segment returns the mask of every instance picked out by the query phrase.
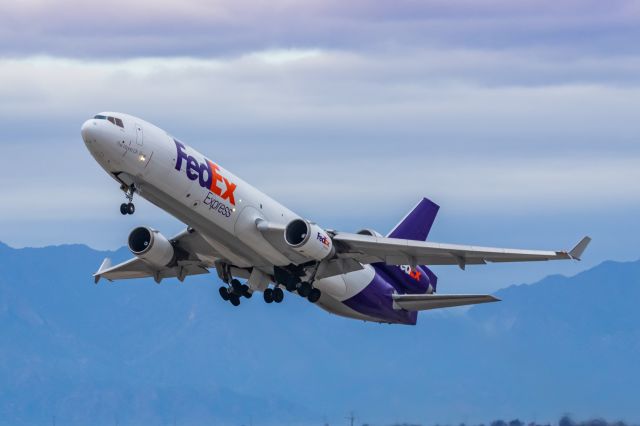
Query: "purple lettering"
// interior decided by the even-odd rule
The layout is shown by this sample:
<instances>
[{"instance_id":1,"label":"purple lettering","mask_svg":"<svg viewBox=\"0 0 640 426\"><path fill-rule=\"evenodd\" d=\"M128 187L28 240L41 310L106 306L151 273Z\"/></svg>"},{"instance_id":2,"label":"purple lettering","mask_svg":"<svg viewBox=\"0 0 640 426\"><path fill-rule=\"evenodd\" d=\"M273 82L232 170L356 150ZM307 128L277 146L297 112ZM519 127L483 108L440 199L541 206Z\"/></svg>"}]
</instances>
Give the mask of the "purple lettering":
<instances>
[{"instance_id":1,"label":"purple lettering","mask_svg":"<svg viewBox=\"0 0 640 426\"><path fill-rule=\"evenodd\" d=\"M191 180L195 180L198 179L200 171L200 166L196 159L191 156L188 156L187 161L186 173L187 177Z\"/></svg>"},{"instance_id":2,"label":"purple lettering","mask_svg":"<svg viewBox=\"0 0 640 426\"><path fill-rule=\"evenodd\" d=\"M174 140L175 144L176 144L177 152L176 164L175 169L179 171L181 170L182 162L183 160L187 160L187 155L185 151L185 146L181 143L176 140Z\"/></svg>"},{"instance_id":3,"label":"purple lettering","mask_svg":"<svg viewBox=\"0 0 640 426\"><path fill-rule=\"evenodd\" d=\"M212 177L212 172L208 161L206 161L200 165L199 176L199 183L201 187L208 189L211 187Z\"/></svg>"}]
</instances>

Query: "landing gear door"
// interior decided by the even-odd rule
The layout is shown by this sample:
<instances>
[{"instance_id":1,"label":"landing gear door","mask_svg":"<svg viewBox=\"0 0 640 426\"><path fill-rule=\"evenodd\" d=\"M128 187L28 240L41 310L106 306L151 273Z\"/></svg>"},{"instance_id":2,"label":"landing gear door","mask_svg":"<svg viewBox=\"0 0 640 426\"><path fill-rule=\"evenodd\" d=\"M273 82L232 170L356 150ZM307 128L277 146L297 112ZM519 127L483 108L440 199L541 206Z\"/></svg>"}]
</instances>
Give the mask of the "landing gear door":
<instances>
[{"instance_id":1,"label":"landing gear door","mask_svg":"<svg viewBox=\"0 0 640 426\"><path fill-rule=\"evenodd\" d=\"M135 123L136 139L136 144L141 147L143 144L143 130L142 126L137 123Z\"/></svg>"}]
</instances>

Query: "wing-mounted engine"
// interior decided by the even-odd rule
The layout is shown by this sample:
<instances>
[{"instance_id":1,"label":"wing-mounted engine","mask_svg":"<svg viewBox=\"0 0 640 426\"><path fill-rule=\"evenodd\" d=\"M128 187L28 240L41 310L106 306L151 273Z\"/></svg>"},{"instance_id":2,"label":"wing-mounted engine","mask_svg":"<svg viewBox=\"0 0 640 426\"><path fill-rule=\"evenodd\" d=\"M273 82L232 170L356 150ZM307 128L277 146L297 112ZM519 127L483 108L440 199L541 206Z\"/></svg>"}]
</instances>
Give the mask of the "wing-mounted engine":
<instances>
[{"instance_id":1,"label":"wing-mounted engine","mask_svg":"<svg viewBox=\"0 0 640 426\"><path fill-rule=\"evenodd\" d=\"M332 240L328 233L321 228L317 224L301 219L293 219L286 227L284 233L285 242L296 252L311 260L321 261L331 256L335 253Z\"/></svg>"},{"instance_id":2,"label":"wing-mounted engine","mask_svg":"<svg viewBox=\"0 0 640 426\"><path fill-rule=\"evenodd\" d=\"M131 252L137 257L157 267L163 267L172 263L175 259L175 251L173 246L160 232L147 227L139 227L130 232L128 239L128 246Z\"/></svg>"}]
</instances>

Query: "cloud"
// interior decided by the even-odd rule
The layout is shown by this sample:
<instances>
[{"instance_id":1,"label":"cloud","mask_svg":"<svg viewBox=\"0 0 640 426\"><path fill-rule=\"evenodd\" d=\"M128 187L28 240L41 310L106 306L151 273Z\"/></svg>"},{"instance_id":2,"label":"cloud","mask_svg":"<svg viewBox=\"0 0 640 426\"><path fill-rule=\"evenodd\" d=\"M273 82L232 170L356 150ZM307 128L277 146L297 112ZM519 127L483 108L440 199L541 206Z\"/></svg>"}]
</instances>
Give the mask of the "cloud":
<instances>
[{"instance_id":1,"label":"cloud","mask_svg":"<svg viewBox=\"0 0 640 426\"><path fill-rule=\"evenodd\" d=\"M502 49L513 47L539 47L571 54L604 54L637 53L639 6L632 0L595 1L524 1L490 0L364 1L311 0L303 2L287 0L260 1L256 0L217 1L197 0L167 2L114 0L108 4L74 0L58 1L27 0L19 2L6 2L0 6L0 53L18 56L38 54L83 58L110 57L117 58L147 56L223 56L276 48L314 48L358 51L379 49L385 47L418 47Z\"/></svg>"},{"instance_id":2,"label":"cloud","mask_svg":"<svg viewBox=\"0 0 640 426\"><path fill-rule=\"evenodd\" d=\"M307 192L306 202L329 197L345 203L355 192L368 199L377 193L394 198L432 194L439 195L454 203L469 202L481 193L483 199L519 200L518 207L554 198L561 204L591 203L594 195L611 200L638 191L636 166L640 151L637 139L640 129L634 113L640 108L640 87L631 81L621 85L605 81L580 84L562 84L556 73L606 74L611 64L563 64L559 72L552 62L535 59L527 63L547 72L535 85L511 75L512 82L499 84L501 71L506 82L510 73L500 70L514 59L509 53L480 56L477 52L418 50L412 55L397 55L386 61L378 55L316 50L268 50L225 59L168 58L90 61L43 57L0 60L0 115L4 124L1 143L11 158L60 157L82 164L88 174L97 172L80 139L79 127L85 119L102 110L125 111L154 122L249 180L260 183L275 196L301 200L299 193ZM25 187L40 185L36 176L24 176L18 161L7 168L8 176L19 176ZM77 173L77 169L42 168L38 168L50 178ZM14 197L15 187L7 176L3 195ZM633 70L637 62L620 60L619 64ZM71 199L71 192L63 189L56 199ZM342 199L335 199L335 185L342 187ZM98 200L87 185L85 198ZM270 164L281 164L276 173L268 172ZM64 205L59 214L68 214Z\"/></svg>"}]
</instances>

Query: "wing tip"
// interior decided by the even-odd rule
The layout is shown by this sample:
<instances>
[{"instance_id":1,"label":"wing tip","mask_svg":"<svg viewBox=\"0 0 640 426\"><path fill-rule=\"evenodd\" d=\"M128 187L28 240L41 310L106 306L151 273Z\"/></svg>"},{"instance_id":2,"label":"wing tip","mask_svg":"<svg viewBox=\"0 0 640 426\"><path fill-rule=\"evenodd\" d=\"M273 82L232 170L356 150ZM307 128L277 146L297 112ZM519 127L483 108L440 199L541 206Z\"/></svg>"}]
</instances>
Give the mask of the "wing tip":
<instances>
[{"instance_id":1,"label":"wing tip","mask_svg":"<svg viewBox=\"0 0 640 426\"><path fill-rule=\"evenodd\" d=\"M568 253L571 258L572 259L580 261L583 254L589 245L592 240L590 236L584 236Z\"/></svg>"},{"instance_id":2,"label":"wing tip","mask_svg":"<svg viewBox=\"0 0 640 426\"><path fill-rule=\"evenodd\" d=\"M112 262L110 258L106 257L103 261L97 271L93 275L95 284L99 284L98 283L102 277L102 274L112 266Z\"/></svg>"}]
</instances>

